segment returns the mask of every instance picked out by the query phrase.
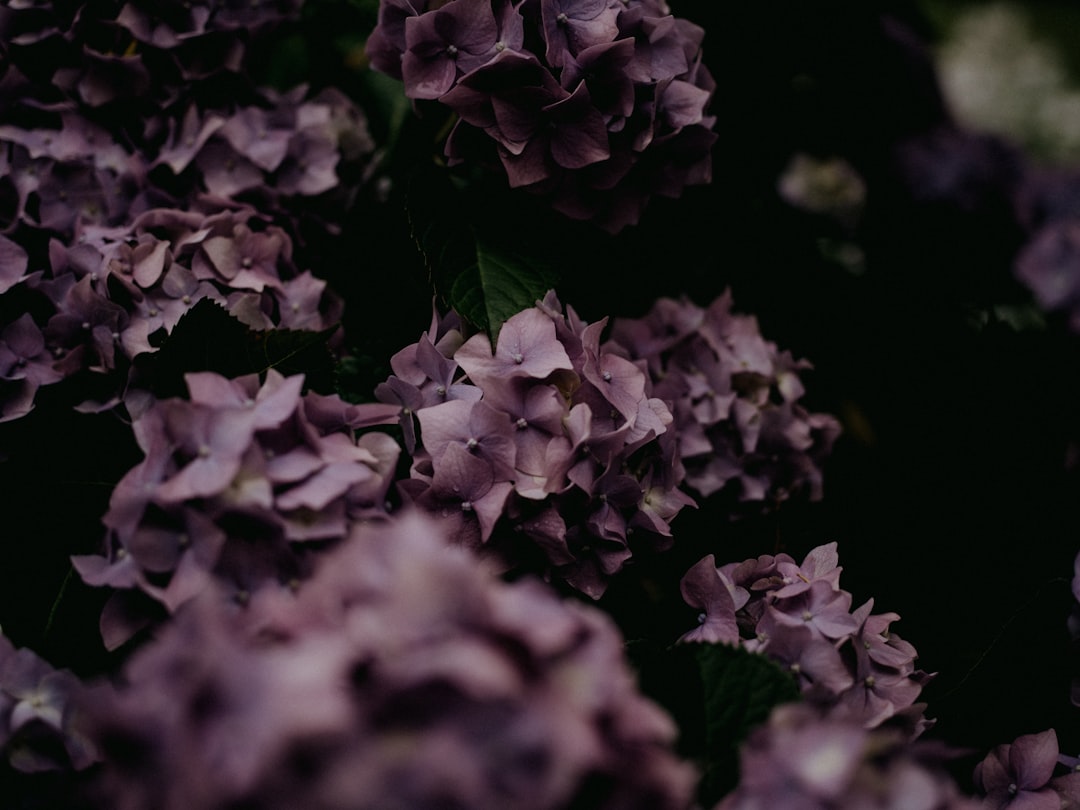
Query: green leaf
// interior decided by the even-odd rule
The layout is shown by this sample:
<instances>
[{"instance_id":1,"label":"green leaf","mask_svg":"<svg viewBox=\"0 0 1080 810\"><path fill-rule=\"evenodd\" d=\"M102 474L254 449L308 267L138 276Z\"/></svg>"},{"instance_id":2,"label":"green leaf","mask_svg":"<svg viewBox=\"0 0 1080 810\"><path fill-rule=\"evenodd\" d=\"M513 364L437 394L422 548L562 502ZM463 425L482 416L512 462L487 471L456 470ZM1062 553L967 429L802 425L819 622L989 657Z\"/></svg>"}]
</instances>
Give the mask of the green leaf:
<instances>
[{"instance_id":1,"label":"green leaf","mask_svg":"<svg viewBox=\"0 0 1080 810\"><path fill-rule=\"evenodd\" d=\"M800 698L798 684L791 675L765 656L748 652L742 647L718 644L686 643L663 647L653 640L627 641L627 654L637 670L641 690L671 714L679 730L677 750L681 756L697 762L702 773L698 796L701 807L712 807L737 784L739 773L739 747L753 728L765 721L774 706Z\"/></svg>"},{"instance_id":2,"label":"green leaf","mask_svg":"<svg viewBox=\"0 0 1080 810\"><path fill-rule=\"evenodd\" d=\"M742 647L719 644L698 644L696 657L702 681L706 724L705 742L706 746L704 769L700 797L706 806L711 806L735 786L738 780L738 747L753 728L765 721L774 706L799 699L798 684L791 675L765 656L749 652Z\"/></svg>"},{"instance_id":3,"label":"green leaf","mask_svg":"<svg viewBox=\"0 0 1080 810\"><path fill-rule=\"evenodd\" d=\"M559 281L550 247L530 240L526 229L509 227L506 212L497 212L490 206L475 206L468 196L454 189L444 172L417 172L410 184L407 207L413 238L428 270L429 280L441 302L455 310L474 326L487 332L494 344L503 321L532 305Z\"/></svg>"},{"instance_id":4,"label":"green leaf","mask_svg":"<svg viewBox=\"0 0 1080 810\"><path fill-rule=\"evenodd\" d=\"M548 263L526 247L520 249L491 234L477 233L476 238L477 272L480 290L467 290L469 303L478 296L482 299L485 318L493 344L503 322L518 312L532 306L554 286L557 276Z\"/></svg>"},{"instance_id":5,"label":"green leaf","mask_svg":"<svg viewBox=\"0 0 1080 810\"><path fill-rule=\"evenodd\" d=\"M195 303L177 323L156 352L139 355L134 361L141 384L160 398L185 395L184 373L210 370L229 378L268 371L271 367L286 376L304 373L307 388L328 392L333 390L334 361L326 343L337 329L337 325L321 331L277 329L260 331L251 329L211 299L205 298Z\"/></svg>"}]
</instances>

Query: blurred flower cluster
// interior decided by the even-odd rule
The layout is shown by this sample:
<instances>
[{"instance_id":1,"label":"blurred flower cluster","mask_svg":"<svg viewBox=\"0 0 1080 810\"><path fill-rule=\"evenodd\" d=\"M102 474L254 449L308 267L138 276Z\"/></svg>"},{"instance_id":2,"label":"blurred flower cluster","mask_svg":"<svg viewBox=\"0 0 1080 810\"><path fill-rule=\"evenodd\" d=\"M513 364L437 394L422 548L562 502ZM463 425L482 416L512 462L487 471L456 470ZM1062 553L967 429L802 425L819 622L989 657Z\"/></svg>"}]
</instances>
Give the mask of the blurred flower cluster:
<instances>
[{"instance_id":1,"label":"blurred flower cluster","mask_svg":"<svg viewBox=\"0 0 1080 810\"><path fill-rule=\"evenodd\" d=\"M768 721L752 733L741 751L741 778L738 787L717 805L716 810L759 810L763 808L782 808L794 810L868 810L872 808L918 808L922 810L984 810L981 802L963 796L945 770L942 751L910 744L891 730L868 730L849 720L825 714L807 704L787 704L774 709Z\"/></svg>"},{"instance_id":2,"label":"blurred flower cluster","mask_svg":"<svg viewBox=\"0 0 1080 810\"><path fill-rule=\"evenodd\" d=\"M417 100L437 99L459 117L445 147L451 165L464 162L501 167L511 187L523 187L548 199L555 208L574 219L591 220L614 232L637 222L651 195L679 197L685 186L710 181L714 118L706 110L716 84L701 60L702 28L672 15L663 0L473 0L383 0L378 23L366 46L373 66L404 82L406 95Z\"/></svg>"},{"instance_id":3,"label":"blurred flower cluster","mask_svg":"<svg viewBox=\"0 0 1080 810\"><path fill-rule=\"evenodd\" d=\"M873 614L873 599L852 611L852 595L839 587L840 568L836 542L812 549L800 565L788 554L767 555L717 567L711 554L689 570L680 583L683 596L688 605L701 611L698 627L681 636L684 642L741 644L751 651L762 653L782 665L797 678L804 699L827 709L828 716L871 729L888 721L916 737L932 724L923 715L924 704L914 703L931 676L915 668L916 649L889 629L900 617L895 613Z\"/></svg>"},{"instance_id":4,"label":"blurred flower cluster","mask_svg":"<svg viewBox=\"0 0 1080 810\"><path fill-rule=\"evenodd\" d=\"M183 609L156 639L129 662L122 686L99 686L85 700L92 736L100 742L106 762L96 789L100 804L117 810L245 807L286 808L565 808L680 810L688 806L696 774L671 752L675 729L669 717L639 694L623 657L621 637L607 616L584 604L562 603L538 581L502 584L466 550L450 548L435 522L416 514L357 529L296 592L274 589L254 595L248 610L238 612L224 594L209 591Z\"/></svg>"},{"instance_id":5,"label":"blurred flower cluster","mask_svg":"<svg viewBox=\"0 0 1080 810\"><path fill-rule=\"evenodd\" d=\"M28 648L17 648L4 636L0 634L0 753L13 768L26 773L87 768L96 758L96 753L85 733L84 725L76 707L83 686L74 674L65 670L56 670Z\"/></svg>"},{"instance_id":6,"label":"blurred flower cluster","mask_svg":"<svg viewBox=\"0 0 1080 810\"><path fill-rule=\"evenodd\" d=\"M1007 137L1039 155L1061 161L1080 157L1080 92L1070 85L1063 55L1033 33L1031 22L1021 3L995 2L970 7L952 25L949 37L940 49L938 64L942 87L952 112L967 126Z\"/></svg>"},{"instance_id":7,"label":"blurred flower cluster","mask_svg":"<svg viewBox=\"0 0 1080 810\"><path fill-rule=\"evenodd\" d=\"M501 327L494 350L485 333L464 339L455 315L435 319L420 341L395 354L391 362L395 374L375 390L381 401L401 404L406 447L413 456L412 477L399 486L409 500L449 522L454 542L477 550L492 540L499 520L513 531L500 533L491 546L509 566L533 565L597 599L610 580L632 556L631 539L656 550L670 544L670 521L692 500L678 489L683 474L676 453L669 409L660 399L649 395L645 369L599 344L607 318L589 325L549 293L542 302L511 317Z\"/></svg>"},{"instance_id":8,"label":"blurred flower cluster","mask_svg":"<svg viewBox=\"0 0 1080 810\"><path fill-rule=\"evenodd\" d=\"M302 395L303 375L286 378L271 369L262 385L255 375L230 380L210 372L187 374L188 397L155 401L132 426L145 458L116 485L103 521L108 530L105 554L73 557L76 569L87 584L115 589L101 616L101 629L107 648L117 647L142 626L178 608L217 580L242 604L260 587L292 587L310 571L310 555L344 537L354 521L381 517L400 449L392 438L377 431L355 436L356 429L396 419L396 409L380 405L349 405L336 396Z\"/></svg>"}]
</instances>

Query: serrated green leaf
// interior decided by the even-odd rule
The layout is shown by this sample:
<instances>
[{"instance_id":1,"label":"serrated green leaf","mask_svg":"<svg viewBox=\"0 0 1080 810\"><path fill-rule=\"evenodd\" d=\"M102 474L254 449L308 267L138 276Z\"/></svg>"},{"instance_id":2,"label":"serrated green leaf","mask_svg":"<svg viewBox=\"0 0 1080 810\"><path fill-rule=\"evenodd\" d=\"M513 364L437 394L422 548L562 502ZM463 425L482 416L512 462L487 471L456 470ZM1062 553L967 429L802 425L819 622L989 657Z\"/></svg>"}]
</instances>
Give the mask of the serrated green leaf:
<instances>
[{"instance_id":1,"label":"serrated green leaf","mask_svg":"<svg viewBox=\"0 0 1080 810\"><path fill-rule=\"evenodd\" d=\"M702 801L709 807L736 785L738 778L738 747L753 728L765 721L774 706L800 698L798 686L794 678L765 656L749 652L742 647L719 644L699 644L695 653L703 685L706 726L706 759L700 794Z\"/></svg>"},{"instance_id":2,"label":"serrated green leaf","mask_svg":"<svg viewBox=\"0 0 1080 810\"><path fill-rule=\"evenodd\" d=\"M477 266L484 311L489 334L494 343L503 322L516 313L533 305L553 287L557 279L555 273L538 257L512 247L488 234L478 233L476 237Z\"/></svg>"},{"instance_id":3,"label":"serrated green leaf","mask_svg":"<svg viewBox=\"0 0 1080 810\"><path fill-rule=\"evenodd\" d=\"M183 378L187 372L211 371L230 378L276 369L286 376L303 373L307 387L320 391L330 391L333 387L334 362L326 343L338 327L334 326L322 331L290 330L285 329L258 331L248 327L211 299L202 299L194 304L177 323L157 352L138 356L135 363L141 384L161 398L185 395L186 389Z\"/></svg>"},{"instance_id":4,"label":"serrated green leaf","mask_svg":"<svg viewBox=\"0 0 1080 810\"><path fill-rule=\"evenodd\" d=\"M253 365L262 364L256 371L261 373L273 368L286 376L302 373L306 375L306 386L322 390L332 385L334 361L327 347L328 341L339 327L335 325L320 331L278 329L249 333L249 356Z\"/></svg>"},{"instance_id":5,"label":"serrated green leaf","mask_svg":"<svg viewBox=\"0 0 1080 810\"><path fill-rule=\"evenodd\" d=\"M465 319L491 335L490 324L485 306L483 287L478 264L473 264L460 272L455 279L447 297L454 309Z\"/></svg>"},{"instance_id":6,"label":"serrated green leaf","mask_svg":"<svg viewBox=\"0 0 1080 810\"><path fill-rule=\"evenodd\" d=\"M474 326L487 332L494 344L503 322L518 312L530 307L558 282L558 275L542 247L528 241L519 228L511 229L490 211L478 212L474 223L465 213L468 209L467 197L455 190L443 173L419 172L411 182L407 202L410 223L414 240L428 269L430 282L443 305L454 309ZM514 233L514 242L508 240L507 233Z\"/></svg>"}]
</instances>

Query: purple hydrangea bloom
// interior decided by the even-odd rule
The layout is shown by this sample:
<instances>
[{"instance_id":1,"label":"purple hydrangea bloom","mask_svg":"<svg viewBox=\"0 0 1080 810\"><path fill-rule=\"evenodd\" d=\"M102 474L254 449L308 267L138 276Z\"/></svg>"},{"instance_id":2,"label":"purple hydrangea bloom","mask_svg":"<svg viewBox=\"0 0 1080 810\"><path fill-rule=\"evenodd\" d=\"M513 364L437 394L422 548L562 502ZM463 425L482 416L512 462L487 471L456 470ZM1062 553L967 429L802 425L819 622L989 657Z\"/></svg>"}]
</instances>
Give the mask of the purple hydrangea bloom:
<instances>
[{"instance_id":1,"label":"purple hydrangea bloom","mask_svg":"<svg viewBox=\"0 0 1080 810\"><path fill-rule=\"evenodd\" d=\"M974 778L977 791L984 796L986 810L1058 810L1080 804L1080 772L1073 770L1066 775L1053 776L1059 764L1059 752L1057 736L1053 728L1040 733L1023 735L1011 743L997 746L975 767Z\"/></svg>"},{"instance_id":2,"label":"purple hydrangea bloom","mask_svg":"<svg viewBox=\"0 0 1080 810\"><path fill-rule=\"evenodd\" d=\"M798 361L762 337L755 318L732 313L732 297L728 291L705 310L687 301L660 300L642 320L616 319L607 349L648 366L653 395L667 402L674 416L679 456L687 471L686 484L705 496L726 488L744 502L777 502L801 491L814 500L822 495L822 465L841 429L837 420L826 414L808 412L799 402L805 392L799 373L811 367L807 361Z\"/></svg>"},{"instance_id":3,"label":"purple hydrangea bloom","mask_svg":"<svg viewBox=\"0 0 1080 810\"><path fill-rule=\"evenodd\" d=\"M1080 332L1080 247L1080 221L1069 219L1051 223L1041 229L1016 257L1015 275L1031 289L1040 307L1048 311L1063 311L1068 315L1070 328Z\"/></svg>"},{"instance_id":4,"label":"purple hydrangea bloom","mask_svg":"<svg viewBox=\"0 0 1080 810\"><path fill-rule=\"evenodd\" d=\"M930 676L914 668L916 649L890 631L890 624L899 618L895 613L872 614L873 599L852 612L852 595L840 588L836 542L812 549L800 565L786 553L716 567L713 554L696 563L683 578L681 587L685 602L700 612L699 627L683 634L681 642L734 643L773 659L796 677L805 698L826 710L830 716L871 728L911 721L913 736L929 726L915 702Z\"/></svg>"},{"instance_id":5,"label":"purple hydrangea bloom","mask_svg":"<svg viewBox=\"0 0 1080 810\"><path fill-rule=\"evenodd\" d=\"M354 434L357 429L397 420L396 410L380 405L348 406L336 397L302 396L303 376L285 378L271 370L262 384L253 376L230 380L209 372L186 375L190 398L154 401L132 426L145 459L125 475L114 491L104 521L107 531L105 554L74 557L75 567L87 584L117 589L101 620L103 637L110 648L124 642L138 626L154 618L153 602L171 614L215 579L227 583L241 603L266 583L287 582L305 574L311 553L344 537L353 521L382 517L399 450L395 442L383 433Z\"/></svg>"},{"instance_id":6,"label":"purple hydrangea bloom","mask_svg":"<svg viewBox=\"0 0 1080 810\"><path fill-rule=\"evenodd\" d=\"M761 808L783 808L793 810L861 810L865 808L917 807L926 810L980 810L979 801L962 795L945 770L940 754L907 742L892 730L866 730L858 724L825 715L808 704L785 704L774 709L766 723L752 732L740 751L741 771L739 786L719 803L715 810L757 810Z\"/></svg>"},{"instance_id":7,"label":"purple hydrangea bloom","mask_svg":"<svg viewBox=\"0 0 1080 810\"><path fill-rule=\"evenodd\" d=\"M99 393L78 406L84 411L110 408L125 398L138 411L142 394L124 390L133 357L151 350L195 302L209 297L253 329L289 328L322 331L340 320L341 302L321 281L293 265L292 246L304 218L303 233L332 232L336 226L292 205L294 198L316 196L343 209L359 189L339 183L338 167L350 161L357 177L374 148L362 112L343 94L329 88L313 95L303 86L284 93L252 86L246 75L246 47L281 22L299 17L299 1L69 4L62 7L18 3L5 10L3 24L13 32L11 47L4 47L5 115L0 130L0 165L12 206L0 242L0 294L30 292L34 323L20 323L16 363L31 363L25 351L41 332L51 364L37 351L27 373L6 371L0 381L0 419L15 419L32 409L39 387L82 373L104 376ZM221 80L228 73L231 101L206 105L202 84Z\"/></svg>"},{"instance_id":8,"label":"purple hydrangea bloom","mask_svg":"<svg viewBox=\"0 0 1080 810\"><path fill-rule=\"evenodd\" d=\"M113 387L113 396L104 402L85 402L83 409L100 409L113 406L125 396L135 415L145 406L140 380L131 376L131 362L139 355L157 350L150 338L170 334L182 316L203 299L211 299L254 330L288 328L321 331L333 326L341 316L341 302L320 280L299 271L291 261L292 242L282 229L267 224L250 209L189 211L157 209L146 212L127 227L85 229L79 244L69 247L54 239L49 246L49 273L35 275L24 282L52 306L53 312L41 325L25 317L2 331L4 350L13 354L1 379L16 380L32 394L36 388L84 371L105 378Z\"/></svg>"},{"instance_id":9,"label":"purple hydrangea bloom","mask_svg":"<svg viewBox=\"0 0 1080 810\"><path fill-rule=\"evenodd\" d=\"M15 648L7 638L0 634L0 753L15 770L26 772L84 769L95 760L95 750L85 735L81 716L76 705L81 698L82 684L76 676L67 670L57 670L28 648Z\"/></svg>"},{"instance_id":10,"label":"purple hydrangea bloom","mask_svg":"<svg viewBox=\"0 0 1080 810\"><path fill-rule=\"evenodd\" d=\"M436 522L415 514L357 528L298 589L269 589L254 595L247 609L241 612L216 588L189 604L126 666L122 685L99 687L85 706L104 758L96 791L100 804L120 809L243 806L344 808L497 807L681 810L690 804L696 774L673 755L675 728L670 718L638 693L616 627L607 616L584 604L560 601L538 581L504 584L464 551L448 547Z\"/></svg>"},{"instance_id":11,"label":"purple hydrangea bloom","mask_svg":"<svg viewBox=\"0 0 1080 810\"><path fill-rule=\"evenodd\" d=\"M406 498L447 521L453 541L494 554L507 566L537 568L597 599L638 548L662 548L670 542L670 521L693 500L677 489L683 477L668 427L672 418L663 402L648 395L644 369L600 346L599 335L607 320L587 325L549 293L545 300L505 321L494 348L482 333L463 340L458 328L435 321L419 343L396 354L392 364L396 373L375 391L384 402L404 404L403 428L413 456L411 480L399 485Z\"/></svg>"},{"instance_id":12,"label":"purple hydrangea bloom","mask_svg":"<svg viewBox=\"0 0 1080 810\"><path fill-rule=\"evenodd\" d=\"M709 182L715 118L705 113L715 86L699 55L704 31L656 4L607 0L529 0L517 4L501 0L382 0L378 24L366 46L373 67L403 80L407 97L439 100L457 114L458 120L444 147L451 164L478 163L505 173L509 184L549 198L553 206L571 218L590 220L613 233L637 222L651 195L678 197L686 185Z\"/></svg>"}]
</instances>

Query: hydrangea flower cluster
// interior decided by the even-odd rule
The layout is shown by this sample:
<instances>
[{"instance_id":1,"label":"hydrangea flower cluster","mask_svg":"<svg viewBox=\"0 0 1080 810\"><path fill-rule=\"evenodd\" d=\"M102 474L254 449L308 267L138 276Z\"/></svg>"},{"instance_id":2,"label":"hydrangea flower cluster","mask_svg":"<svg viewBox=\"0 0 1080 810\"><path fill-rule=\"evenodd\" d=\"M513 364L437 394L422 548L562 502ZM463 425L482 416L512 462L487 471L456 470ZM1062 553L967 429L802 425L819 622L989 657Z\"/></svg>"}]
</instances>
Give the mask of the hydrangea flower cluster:
<instances>
[{"instance_id":1,"label":"hydrangea flower cluster","mask_svg":"<svg viewBox=\"0 0 1080 810\"><path fill-rule=\"evenodd\" d=\"M81 720L75 707L82 685L74 674L65 670L57 670L28 648L17 648L4 636L0 634L0 751L13 768L25 772L87 768L95 758L93 747L85 736Z\"/></svg>"},{"instance_id":2,"label":"hydrangea flower cluster","mask_svg":"<svg viewBox=\"0 0 1080 810\"><path fill-rule=\"evenodd\" d=\"M40 231L69 243L78 242L86 226L119 226L150 207L186 207L204 197L247 201L292 229L298 214L291 209L291 198L316 196L334 189L338 182L337 167L342 157L359 160L373 149L362 114L344 95L330 88L309 99L303 86L285 95L262 89L249 106L232 105L205 109L189 100L148 120L135 149L127 148L121 134L107 129L84 111L66 105L46 116L38 116L24 125L0 125L0 162L9 183L10 210L0 212L5 230Z\"/></svg>"},{"instance_id":3,"label":"hydrangea flower cluster","mask_svg":"<svg viewBox=\"0 0 1080 810\"><path fill-rule=\"evenodd\" d=\"M685 602L701 612L698 627L683 635L680 641L737 644L771 658L796 676L805 699L828 709L828 715L873 729L886 721L907 727L915 736L929 726L916 699L931 676L915 668L916 649L889 629L899 616L894 613L873 614L873 600L852 611L852 595L838 586L840 573L836 542L813 549L799 565L789 554L767 555L717 567L711 554L689 569L680 585Z\"/></svg>"},{"instance_id":4,"label":"hydrangea flower cluster","mask_svg":"<svg viewBox=\"0 0 1080 810\"><path fill-rule=\"evenodd\" d=\"M448 547L437 523L416 514L358 528L295 593L276 589L255 595L245 612L212 592L189 604L126 668L123 686L100 688L86 706L105 761L98 792L101 806L124 810L159 808L422 808L596 808L600 810L682 810L690 804L695 772L672 754L675 726L667 715L637 692L614 622L593 607L561 601L536 580L504 584L465 550Z\"/></svg>"},{"instance_id":5,"label":"hydrangea flower cluster","mask_svg":"<svg viewBox=\"0 0 1080 810\"><path fill-rule=\"evenodd\" d=\"M890 729L868 730L851 721L824 714L808 704L784 704L773 710L767 723L753 731L741 751L741 777L738 787L718 804L715 810L758 810L762 808L797 808L801 810L864 810L868 808L918 808L922 810L984 810L979 801L963 796L944 770L940 752L908 743Z\"/></svg>"},{"instance_id":6,"label":"hydrangea flower cluster","mask_svg":"<svg viewBox=\"0 0 1080 810\"><path fill-rule=\"evenodd\" d=\"M287 585L308 573L312 551L345 537L353 521L382 516L400 449L394 439L379 431L353 436L356 429L397 419L396 408L380 405L349 405L336 396L302 395L303 375L286 378L270 369L261 385L256 375L231 380L209 372L185 375L190 397L155 401L132 426L145 458L118 483L103 521L107 529L106 554L73 557L76 569L87 584L117 588L102 614L101 627L106 646L113 648L155 617L154 603L172 613L216 579L226 583L237 602L246 602L255 590L271 584Z\"/></svg>"},{"instance_id":7,"label":"hydrangea flower cluster","mask_svg":"<svg viewBox=\"0 0 1080 810\"><path fill-rule=\"evenodd\" d=\"M1073 171L1031 170L1020 191L1018 205L1022 223L1027 227L1029 238L1018 253L1014 265L1015 276L1031 289L1036 301L1044 311L1064 313L1071 331L1080 332L1080 176Z\"/></svg>"},{"instance_id":8,"label":"hydrangea flower cluster","mask_svg":"<svg viewBox=\"0 0 1080 810\"><path fill-rule=\"evenodd\" d=\"M189 300L215 296L254 328L325 328L341 316L337 301L324 293L324 283L290 265L301 216L290 200L325 195L350 196L355 190L337 186L340 160L362 160L374 149L362 114L342 93L327 89L310 98L305 86L284 94L254 87L246 72L249 51L275 24L299 14L299 0L252 4L200 2L64 4L18 3L0 10L3 121L0 138L0 307L23 315L5 323L0 343L0 420L15 419L31 409L36 390L82 369L113 372L121 361L150 348L147 337L163 326L168 332ZM91 408L114 405L119 383L111 393Z\"/></svg>"},{"instance_id":9,"label":"hydrangea flower cluster","mask_svg":"<svg viewBox=\"0 0 1080 810\"><path fill-rule=\"evenodd\" d=\"M600 598L613 575L632 557L631 534L660 548L670 542L670 521L692 500L678 489L683 473L676 456L671 414L661 400L648 395L644 368L600 346L600 336L608 319L588 324L549 293L542 302L509 318L502 326L494 349L485 333L464 339L455 316L434 322L420 340L392 357L393 375L375 391L383 402L400 403L407 448L413 456L411 479L398 485L409 500L447 521L453 541L473 548L494 547L510 565L535 564L593 598ZM511 529L492 541L498 522Z\"/></svg>"},{"instance_id":10,"label":"hydrangea flower cluster","mask_svg":"<svg viewBox=\"0 0 1080 810\"><path fill-rule=\"evenodd\" d=\"M805 360L797 360L762 337L755 317L732 313L732 296L729 290L704 309L686 300L660 299L643 319L616 319L606 349L648 366L652 395L667 402L673 414L679 457L686 469L686 484L705 497L728 487L742 502L779 502L800 491L815 500L822 495L822 467L840 430L839 422L828 414L808 412L799 402L805 391L799 374L812 366Z\"/></svg>"},{"instance_id":11,"label":"hydrangea flower cluster","mask_svg":"<svg viewBox=\"0 0 1080 810\"><path fill-rule=\"evenodd\" d=\"M243 72L251 43L278 23L298 16L302 0L275 0L246 3L212 0L144 0L58 3L31 1L6 3L0 18L0 31L5 47L9 87L19 80L49 87L48 101L75 100L89 108L145 106L173 97L195 85L207 93Z\"/></svg>"},{"instance_id":12,"label":"hydrangea flower cluster","mask_svg":"<svg viewBox=\"0 0 1080 810\"><path fill-rule=\"evenodd\" d=\"M200 193L229 198L259 189L261 211L291 195L316 195L336 184L335 167L342 152L354 157L374 149L362 115L342 94L328 90L309 100L304 86L285 94L254 86L247 74L249 51L281 21L299 17L299 0L252 4L115 2L58 7L52 4L21 4L5 9L0 24L7 33L5 119L0 138L13 210L2 212L5 227L44 228L68 243L78 240L80 224L122 225L149 206L169 205L182 208Z\"/></svg>"},{"instance_id":13,"label":"hydrangea flower cluster","mask_svg":"<svg viewBox=\"0 0 1080 810\"><path fill-rule=\"evenodd\" d=\"M406 95L414 99L436 99L459 116L444 150L451 163L477 162L502 168L511 187L523 187L549 198L553 206L574 219L593 220L614 232L637 222L651 195L680 196L685 186L709 182L715 118L705 113L716 84L701 61L702 28L672 15L663 0L450 0L382 0L378 25L366 44L372 66L404 81Z\"/></svg>"},{"instance_id":14,"label":"hydrangea flower cluster","mask_svg":"<svg viewBox=\"0 0 1080 810\"><path fill-rule=\"evenodd\" d=\"M985 810L1059 810L1080 805L1080 762L1075 758L1060 755L1057 735L1053 728L1040 733L1023 735L1011 743L997 746L975 767L974 780L977 793L985 797ZM1068 769L1068 773L1054 776L1055 770Z\"/></svg>"},{"instance_id":15,"label":"hydrangea flower cluster","mask_svg":"<svg viewBox=\"0 0 1080 810\"><path fill-rule=\"evenodd\" d=\"M33 309L50 313L36 318L28 310L0 331L0 421L16 418L31 410L37 389L83 371L102 377L108 392L82 406L86 411L113 407L123 395L133 357L157 350L157 339L172 332L182 316L203 298L216 302L253 330L277 328L321 330L336 324L342 312L342 301L309 272L299 272L292 262L292 242L283 229L270 225L248 208L238 207L203 214L198 210L153 209L136 218L130 226L115 228L84 228L81 240L73 246L51 239L48 250L48 270L28 273L27 252L11 241L0 242L0 252L20 274L18 279L40 304Z\"/></svg>"}]
</instances>

